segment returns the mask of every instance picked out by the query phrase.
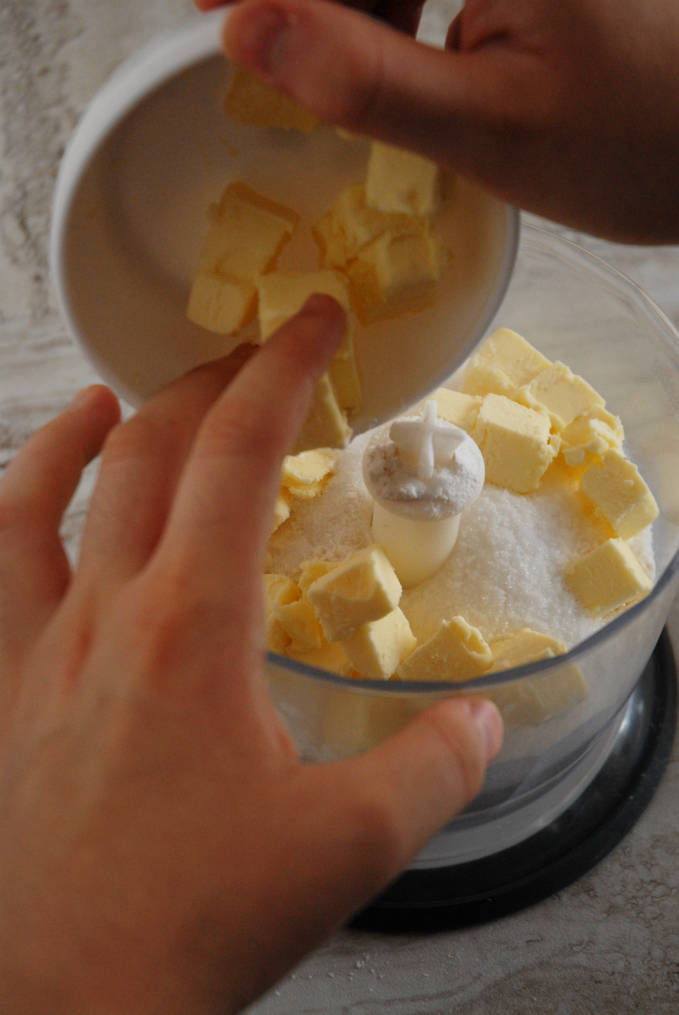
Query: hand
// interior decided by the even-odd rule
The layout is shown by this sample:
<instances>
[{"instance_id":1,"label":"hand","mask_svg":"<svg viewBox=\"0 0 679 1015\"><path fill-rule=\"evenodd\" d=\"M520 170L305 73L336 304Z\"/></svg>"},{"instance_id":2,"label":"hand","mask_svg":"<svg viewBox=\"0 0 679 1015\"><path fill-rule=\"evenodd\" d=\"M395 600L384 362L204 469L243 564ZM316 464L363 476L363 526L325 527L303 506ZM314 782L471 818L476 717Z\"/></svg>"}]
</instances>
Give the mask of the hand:
<instances>
[{"instance_id":1,"label":"hand","mask_svg":"<svg viewBox=\"0 0 679 1015\"><path fill-rule=\"evenodd\" d=\"M679 5L668 0L641 0L625 7L613 0L469 0L449 29L446 50L433 49L354 10L322 0L247 0L234 8L225 28L225 47L232 60L256 70L327 121L413 149L473 179L504 200L557 221L616 240L648 242L679 242L679 130Z\"/></svg>"},{"instance_id":2,"label":"hand","mask_svg":"<svg viewBox=\"0 0 679 1015\"><path fill-rule=\"evenodd\" d=\"M260 671L264 653L260 571L283 455L294 440L313 385L339 342L344 316L329 297L313 297L299 316L253 356L243 351L194 371L150 400L130 421L120 424L116 399L105 387L87 388L64 413L33 436L9 467L0 484L0 1005L7 1013L61 1013L234 1012L257 996L400 871L422 844L479 790L486 762L500 749L501 722L491 703L457 698L440 703L382 746L353 761L303 766L266 692ZM71 574L57 530L83 467L104 448L75 573Z\"/></svg>"},{"instance_id":3,"label":"hand","mask_svg":"<svg viewBox=\"0 0 679 1015\"><path fill-rule=\"evenodd\" d=\"M382 20L400 30L414 35L418 27L425 0L343 0L345 5L365 12L375 18ZM229 6L237 0L195 0L196 7L203 12L222 6Z\"/></svg>"}]
</instances>

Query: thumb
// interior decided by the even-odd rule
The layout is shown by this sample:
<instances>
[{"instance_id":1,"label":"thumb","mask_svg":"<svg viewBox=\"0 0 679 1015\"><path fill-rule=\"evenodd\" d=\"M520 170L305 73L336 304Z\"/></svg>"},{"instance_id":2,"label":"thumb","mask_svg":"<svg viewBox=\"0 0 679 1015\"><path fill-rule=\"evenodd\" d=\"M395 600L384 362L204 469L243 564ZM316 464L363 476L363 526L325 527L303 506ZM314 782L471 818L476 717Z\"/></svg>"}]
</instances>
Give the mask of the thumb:
<instances>
[{"instance_id":1,"label":"thumb","mask_svg":"<svg viewBox=\"0 0 679 1015\"><path fill-rule=\"evenodd\" d=\"M224 41L226 52L233 61L251 69L326 121L415 150L440 162L460 162L464 108L473 92L467 80L473 56L432 48L353 9L323 0L246 0L233 9L225 24ZM455 153L447 150L454 142Z\"/></svg>"},{"instance_id":2,"label":"thumb","mask_svg":"<svg viewBox=\"0 0 679 1015\"><path fill-rule=\"evenodd\" d=\"M363 890L375 892L400 872L427 841L471 801L481 788L487 764L500 752L503 736L502 720L496 706L487 699L452 697L439 702L418 716L391 738L364 755L338 764L336 774L343 770L333 786L335 813L343 814L344 828L363 827L364 839L356 851L343 849L341 863L350 866L356 861L360 870L348 872L354 880L364 877Z\"/></svg>"}]
</instances>

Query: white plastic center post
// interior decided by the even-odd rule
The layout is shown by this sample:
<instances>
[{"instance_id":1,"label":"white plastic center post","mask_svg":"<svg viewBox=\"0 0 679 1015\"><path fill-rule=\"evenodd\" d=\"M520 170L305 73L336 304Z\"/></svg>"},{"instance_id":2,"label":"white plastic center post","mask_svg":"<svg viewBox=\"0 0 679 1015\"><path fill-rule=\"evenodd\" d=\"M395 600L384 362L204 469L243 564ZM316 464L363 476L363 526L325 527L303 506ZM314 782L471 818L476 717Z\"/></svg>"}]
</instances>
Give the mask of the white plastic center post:
<instances>
[{"instance_id":1,"label":"white plastic center post","mask_svg":"<svg viewBox=\"0 0 679 1015\"><path fill-rule=\"evenodd\" d=\"M397 448L400 458L404 463L414 469L418 478L426 482L432 478L436 469L450 464L458 447L465 438L464 432L440 419L437 415L437 403L431 400L426 403L422 416L397 420L390 427L390 436Z\"/></svg>"},{"instance_id":2,"label":"white plastic center post","mask_svg":"<svg viewBox=\"0 0 679 1015\"><path fill-rule=\"evenodd\" d=\"M459 532L460 515L454 515L446 518L418 520L400 516L376 500L371 524L374 541L383 548L394 568L403 587L410 588L420 583L436 572L452 552Z\"/></svg>"},{"instance_id":3,"label":"white plastic center post","mask_svg":"<svg viewBox=\"0 0 679 1015\"><path fill-rule=\"evenodd\" d=\"M438 417L436 401L429 400L420 416L400 418L392 423L387 437L383 432L368 448L364 457L363 474L368 489L375 502L372 521L372 534L389 558L403 586L407 588L418 584L434 573L449 556L457 540L461 511L479 495L484 479L484 462L478 447L465 431Z\"/></svg>"}]
</instances>

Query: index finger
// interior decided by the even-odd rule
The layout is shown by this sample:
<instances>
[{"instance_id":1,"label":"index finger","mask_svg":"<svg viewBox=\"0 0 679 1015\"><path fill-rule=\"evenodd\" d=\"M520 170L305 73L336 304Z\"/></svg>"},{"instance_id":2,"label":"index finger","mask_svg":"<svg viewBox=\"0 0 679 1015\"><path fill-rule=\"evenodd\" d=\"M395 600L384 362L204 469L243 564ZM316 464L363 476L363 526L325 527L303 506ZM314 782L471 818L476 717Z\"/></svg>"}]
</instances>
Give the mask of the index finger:
<instances>
[{"instance_id":1,"label":"index finger","mask_svg":"<svg viewBox=\"0 0 679 1015\"><path fill-rule=\"evenodd\" d=\"M183 474L158 555L159 559L173 561L188 572L207 594L236 609L249 600L248 592L259 594L261 580L259 563L270 529L274 500L278 490L281 464L303 422L313 388L339 344L345 327L344 312L330 296L312 296L296 316L285 324L245 366L204 419Z\"/></svg>"}]
</instances>

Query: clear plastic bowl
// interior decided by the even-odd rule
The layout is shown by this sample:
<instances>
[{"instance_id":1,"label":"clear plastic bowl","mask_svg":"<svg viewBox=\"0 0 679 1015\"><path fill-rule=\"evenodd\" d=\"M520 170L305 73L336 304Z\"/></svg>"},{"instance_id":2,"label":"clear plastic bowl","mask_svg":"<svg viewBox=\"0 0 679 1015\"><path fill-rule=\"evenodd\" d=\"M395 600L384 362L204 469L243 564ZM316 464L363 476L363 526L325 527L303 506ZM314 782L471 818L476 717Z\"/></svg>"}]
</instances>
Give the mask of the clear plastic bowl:
<instances>
[{"instance_id":1,"label":"clear plastic bowl","mask_svg":"<svg viewBox=\"0 0 679 1015\"><path fill-rule=\"evenodd\" d=\"M518 721L509 714L503 750L489 770L483 790L476 800L429 843L413 865L430 867L473 860L516 844L544 827L576 799L603 765L623 723L632 720L627 703L666 621L679 581L679 334L663 314L634 283L589 253L555 234L525 225L514 275L496 323L519 331L551 359L560 359L589 380L624 421L627 450L656 496L661 511L652 531L658 579L650 595L563 656L460 684L353 681L269 653L266 671L273 696L305 759L322 760L351 756L376 744L439 698L471 690L501 699L518 688L567 686L578 666L590 690L582 701L537 725Z\"/></svg>"}]
</instances>

